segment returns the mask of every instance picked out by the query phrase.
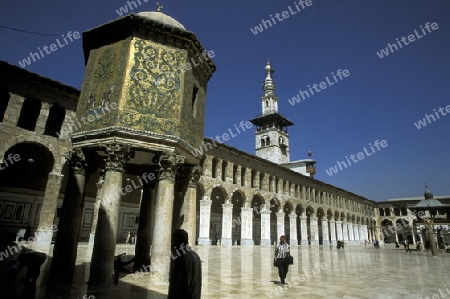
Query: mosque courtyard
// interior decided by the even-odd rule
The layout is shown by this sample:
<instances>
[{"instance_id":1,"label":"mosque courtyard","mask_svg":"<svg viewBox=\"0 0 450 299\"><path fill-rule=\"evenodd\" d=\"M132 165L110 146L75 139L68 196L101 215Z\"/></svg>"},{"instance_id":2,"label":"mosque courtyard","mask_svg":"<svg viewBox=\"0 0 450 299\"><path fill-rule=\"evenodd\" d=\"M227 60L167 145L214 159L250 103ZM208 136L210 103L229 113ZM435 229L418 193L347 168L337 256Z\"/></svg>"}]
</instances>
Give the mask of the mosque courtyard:
<instances>
[{"instance_id":1,"label":"mosque courtyard","mask_svg":"<svg viewBox=\"0 0 450 299\"><path fill-rule=\"evenodd\" d=\"M348 245L342 250L320 246L293 246L294 265L290 267L288 275L289 285L283 288L276 285L278 279L277 268L272 267L273 247L242 247L238 246L228 247L215 246L207 247L199 246L194 249L202 259L203 278L202 298L347 298L444 298L450 295L450 279L447 274L450 263L450 254L442 253L435 257L429 253L413 251L409 253L388 243L379 249L362 245ZM35 298L78 298L89 299L108 298L135 299L166 298L168 286L155 286L148 283L148 273L122 275L118 285L95 289L89 289L86 283L89 275L89 265L92 246L80 243L78 249L78 255L74 281L71 287L46 284L50 257L44 265ZM134 253L134 245L121 245L116 247L116 254L127 253L129 259Z\"/></svg>"}]
</instances>

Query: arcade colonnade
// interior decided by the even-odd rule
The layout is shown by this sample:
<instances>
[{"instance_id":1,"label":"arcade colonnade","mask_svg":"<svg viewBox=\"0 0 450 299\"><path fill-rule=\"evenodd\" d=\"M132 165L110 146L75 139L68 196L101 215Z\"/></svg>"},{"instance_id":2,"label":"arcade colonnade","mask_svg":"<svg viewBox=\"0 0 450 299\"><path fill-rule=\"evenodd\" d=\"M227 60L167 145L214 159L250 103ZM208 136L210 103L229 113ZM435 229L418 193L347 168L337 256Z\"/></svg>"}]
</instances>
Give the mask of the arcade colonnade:
<instances>
[{"instance_id":1,"label":"arcade colonnade","mask_svg":"<svg viewBox=\"0 0 450 299\"><path fill-rule=\"evenodd\" d=\"M350 244L355 244L376 238L377 230L373 216L374 210L372 202L354 194L321 182L321 187L315 180L271 163L263 166L264 171L258 169L258 161L238 160L229 154L230 149L240 156L245 156L244 152L222 145L210 149L202 162L203 175L200 181L202 193L198 205L198 244L207 245L216 243L219 238L221 245L239 244L244 246L259 245L270 245L277 241L280 235L287 235L291 245L323 245L336 244L336 240L343 240ZM249 156L254 160L259 160L259 157Z\"/></svg>"}]
</instances>

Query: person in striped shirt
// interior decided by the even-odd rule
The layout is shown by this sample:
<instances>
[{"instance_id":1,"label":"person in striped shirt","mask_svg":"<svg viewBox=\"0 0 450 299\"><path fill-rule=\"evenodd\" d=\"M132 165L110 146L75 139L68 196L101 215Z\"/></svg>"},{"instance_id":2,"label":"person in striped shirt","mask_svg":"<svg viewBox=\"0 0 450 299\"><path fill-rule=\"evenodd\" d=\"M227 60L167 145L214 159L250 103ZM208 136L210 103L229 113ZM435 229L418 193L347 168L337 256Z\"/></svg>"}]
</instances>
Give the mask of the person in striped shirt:
<instances>
[{"instance_id":1,"label":"person in striped shirt","mask_svg":"<svg viewBox=\"0 0 450 299\"><path fill-rule=\"evenodd\" d=\"M277 264L279 275L281 281L280 284L281 286L285 286L285 282L286 276L288 272L288 266L289 268L287 256L288 255L290 254L290 247L288 243L286 242L286 238L283 234L281 237L280 235L280 241L278 245L276 246L275 255L277 259Z\"/></svg>"}]
</instances>

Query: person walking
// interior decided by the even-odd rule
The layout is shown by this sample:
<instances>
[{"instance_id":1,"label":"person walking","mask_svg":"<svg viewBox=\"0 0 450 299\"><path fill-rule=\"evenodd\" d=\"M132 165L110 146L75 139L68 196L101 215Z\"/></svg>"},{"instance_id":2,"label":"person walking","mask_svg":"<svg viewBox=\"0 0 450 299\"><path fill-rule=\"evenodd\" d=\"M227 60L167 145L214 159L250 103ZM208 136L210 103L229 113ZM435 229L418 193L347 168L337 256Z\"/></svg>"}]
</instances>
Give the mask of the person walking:
<instances>
[{"instance_id":1,"label":"person walking","mask_svg":"<svg viewBox=\"0 0 450 299\"><path fill-rule=\"evenodd\" d=\"M113 273L114 279L114 285L118 285L119 280L121 272L129 274L130 274L133 272L123 267L134 262L135 259L133 258L126 262L122 261L122 257L127 255L125 254L127 253L123 253L114 257L114 269Z\"/></svg>"},{"instance_id":2,"label":"person walking","mask_svg":"<svg viewBox=\"0 0 450 299\"><path fill-rule=\"evenodd\" d=\"M288 264L288 260L287 256L290 255L290 247L288 243L286 242L286 238L283 234L281 237L280 235L280 241L275 250L276 263L278 270L279 276L281 281L279 285L283 286L283 288L286 284L285 281L288 271L289 266Z\"/></svg>"},{"instance_id":3,"label":"person walking","mask_svg":"<svg viewBox=\"0 0 450 299\"><path fill-rule=\"evenodd\" d=\"M168 299L200 299L201 297L202 275L201 260L197 253L196 254L188 244L188 233L182 229L176 229L173 234L173 243L175 250L177 253L175 258L172 263L169 278L169 284Z\"/></svg>"},{"instance_id":4,"label":"person walking","mask_svg":"<svg viewBox=\"0 0 450 299\"><path fill-rule=\"evenodd\" d=\"M408 240L404 240L404 247L406 252L410 252L411 254L411 249L410 249Z\"/></svg>"}]
</instances>

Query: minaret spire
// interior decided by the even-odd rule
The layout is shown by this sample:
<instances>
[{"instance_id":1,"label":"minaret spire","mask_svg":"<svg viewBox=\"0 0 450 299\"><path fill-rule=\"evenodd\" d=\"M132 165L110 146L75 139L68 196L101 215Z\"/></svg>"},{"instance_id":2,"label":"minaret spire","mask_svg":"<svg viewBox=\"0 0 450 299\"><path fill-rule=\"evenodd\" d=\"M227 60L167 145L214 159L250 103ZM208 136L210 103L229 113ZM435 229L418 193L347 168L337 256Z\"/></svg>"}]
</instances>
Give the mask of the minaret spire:
<instances>
[{"instance_id":1,"label":"minaret spire","mask_svg":"<svg viewBox=\"0 0 450 299\"><path fill-rule=\"evenodd\" d=\"M264 83L264 88L263 86L264 94L265 96L272 95L273 95L275 87L274 88L273 80L270 74L274 72L271 67L269 58L268 57L265 69L266 71L266 77Z\"/></svg>"},{"instance_id":2,"label":"minaret spire","mask_svg":"<svg viewBox=\"0 0 450 299\"><path fill-rule=\"evenodd\" d=\"M271 74L275 72L274 71L271 66L270 61L268 58L267 61L265 68L266 74L263 87L264 94L261 98L262 102L262 114L265 115L273 113L278 113L278 99L274 93L275 88L273 79Z\"/></svg>"}]
</instances>

